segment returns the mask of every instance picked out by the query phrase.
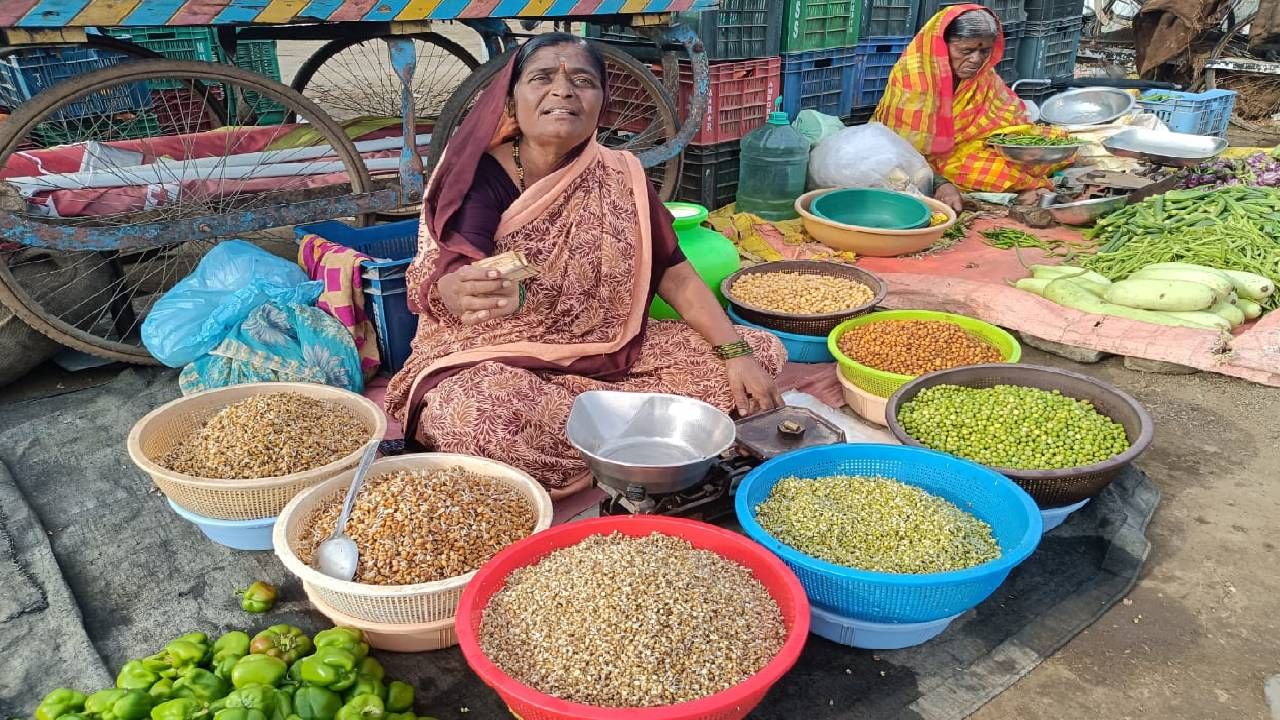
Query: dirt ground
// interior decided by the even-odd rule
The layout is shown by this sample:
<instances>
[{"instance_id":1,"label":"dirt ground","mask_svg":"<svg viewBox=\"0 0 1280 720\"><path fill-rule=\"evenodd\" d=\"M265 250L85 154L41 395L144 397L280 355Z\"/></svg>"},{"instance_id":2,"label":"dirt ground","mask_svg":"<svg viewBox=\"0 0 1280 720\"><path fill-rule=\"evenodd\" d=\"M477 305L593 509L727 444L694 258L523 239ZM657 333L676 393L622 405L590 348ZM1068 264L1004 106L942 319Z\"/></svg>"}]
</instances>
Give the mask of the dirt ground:
<instances>
[{"instance_id":1,"label":"dirt ground","mask_svg":"<svg viewBox=\"0 0 1280 720\"><path fill-rule=\"evenodd\" d=\"M1164 494L1147 534L1153 546L1145 572L1129 597L1009 690L972 716L978 720L1093 718L1280 719L1280 707L1269 711L1262 686L1268 677L1280 674L1280 533L1280 422L1280 391L1208 374L1176 376L1141 373L1125 369L1118 358L1085 367L1028 349L1022 361L1068 367L1116 384L1144 402L1156 421L1155 442L1139 463Z\"/></svg>"}]
</instances>

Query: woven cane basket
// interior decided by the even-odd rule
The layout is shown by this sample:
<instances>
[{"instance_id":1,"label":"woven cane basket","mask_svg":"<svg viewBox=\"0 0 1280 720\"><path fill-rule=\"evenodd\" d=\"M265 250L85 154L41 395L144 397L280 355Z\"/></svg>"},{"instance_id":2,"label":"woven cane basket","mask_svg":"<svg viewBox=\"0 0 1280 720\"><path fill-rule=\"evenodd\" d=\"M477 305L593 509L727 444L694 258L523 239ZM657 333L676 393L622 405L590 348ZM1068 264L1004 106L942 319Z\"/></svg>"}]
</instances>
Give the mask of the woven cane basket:
<instances>
[{"instance_id":1,"label":"woven cane basket","mask_svg":"<svg viewBox=\"0 0 1280 720\"><path fill-rule=\"evenodd\" d=\"M793 260L770 262L746 268L731 275L722 282L721 291L739 317L748 322L768 329L801 335L826 337L841 322L871 311L884 299L887 293L887 286L880 278L873 274L855 267L830 262ZM860 283L868 287L873 293L873 299L860 306L833 313L819 314L798 314L777 312L753 305L735 297L732 292L733 285L741 276L760 273L792 273L844 278Z\"/></svg>"},{"instance_id":2,"label":"woven cane basket","mask_svg":"<svg viewBox=\"0 0 1280 720\"><path fill-rule=\"evenodd\" d=\"M134 424L127 441L129 454L134 463L150 476L163 493L176 504L198 515L221 520L252 520L276 517L287 503L300 492L356 466L366 443L345 457L313 470L270 478L254 479L216 479L195 477L164 468L156 462L181 441L201 428L209 418L229 405L260 394L289 392L343 406L362 420L366 428L368 441L381 440L386 432L386 416L375 403L355 393L323 385L303 383L252 383L213 390L177 399L150 412Z\"/></svg>"},{"instance_id":3,"label":"woven cane basket","mask_svg":"<svg viewBox=\"0 0 1280 720\"><path fill-rule=\"evenodd\" d=\"M899 409L925 388L941 385L950 385L974 388L988 388L1000 385L1013 385L1060 392L1067 397L1090 402L1098 412L1123 426L1130 446L1126 451L1104 461L1085 466L1052 470L1027 470L993 467L992 469L1008 477L1024 489L1042 509L1062 507L1095 497L1117 477L1120 472L1148 448L1153 438L1153 421L1149 413L1135 398L1113 386L1081 374L1049 367L1009 364L986 364L949 369L921 376L905 384L888 400L886 418L890 431L902 444L920 447L924 446L907 433L898 420Z\"/></svg>"},{"instance_id":4,"label":"woven cane basket","mask_svg":"<svg viewBox=\"0 0 1280 720\"><path fill-rule=\"evenodd\" d=\"M438 581L408 585L374 585L334 579L305 564L297 554L301 539L310 524L312 515L321 504L346 492L354 475L354 468L299 494L282 511L273 531L274 550L286 568L306 583L313 598L341 613L363 621L390 624L417 624L441 622L454 617L461 592L476 572ZM518 490L534 510L535 518L534 534L550 527L553 511L550 498L546 490L528 474L502 463L473 456L441 453L425 453L396 456L375 461L368 473L370 478L398 471L416 471L459 467L467 471L499 480Z\"/></svg>"}]
</instances>

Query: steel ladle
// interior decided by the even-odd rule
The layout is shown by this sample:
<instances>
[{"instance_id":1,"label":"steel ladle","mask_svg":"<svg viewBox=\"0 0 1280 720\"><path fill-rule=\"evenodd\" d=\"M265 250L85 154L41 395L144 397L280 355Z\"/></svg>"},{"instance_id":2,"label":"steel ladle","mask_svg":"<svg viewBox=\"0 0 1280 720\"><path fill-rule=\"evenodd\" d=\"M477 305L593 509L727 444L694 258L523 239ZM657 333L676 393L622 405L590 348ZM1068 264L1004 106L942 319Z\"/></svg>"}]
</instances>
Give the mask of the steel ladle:
<instances>
[{"instance_id":1,"label":"steel ladle","mask_svg":"<svg viewBox=\"0 0 1280 720\"><path fill-rule=\"evenodd\" d=\"M355 543L345 532L345 528L354 506L355 499L362 486L379 447L379 442L375 439L367 446L353 477L333 534L318 547L316 555L316 564L319 571L338 580L349 581L355 577L360 553Z\"/></svg>"}]
</instances>

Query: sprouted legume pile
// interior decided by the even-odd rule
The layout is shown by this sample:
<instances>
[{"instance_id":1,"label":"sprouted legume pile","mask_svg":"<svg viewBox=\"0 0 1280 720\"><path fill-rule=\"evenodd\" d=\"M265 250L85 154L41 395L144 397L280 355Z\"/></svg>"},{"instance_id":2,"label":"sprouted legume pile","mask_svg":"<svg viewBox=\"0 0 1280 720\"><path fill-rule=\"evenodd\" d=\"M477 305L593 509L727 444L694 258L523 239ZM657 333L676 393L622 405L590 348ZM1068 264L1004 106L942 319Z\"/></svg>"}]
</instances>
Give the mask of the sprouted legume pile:
<instances>
[{"instance_id":1,"label":"sprouted legume pile","mask_svg":"<svg viewBox=\"0 0 1280 720\"><path fill-rule=\"evenodd\" d=\"M491 598L482 618L478 641L486 656L512 677L540 691L570 701L601 707L654 707L693 700L727 689L761 670L780 650L787 634L778 606L764 587L748 569L676 537L658 534L636 538L616 534L592 536L573 546L553 552L534 565L518 569L508 577L505 587Z\"/></svg>"},{"instance_id":2,"label":"sprouted legume pile","mask_svg":"<svg viewBox=\"0 0 1280 720\"><path fill-rule=\"evenodd\" d=\"M1002 355L994 346L953 323L931 320L883 320L855 327L842 334L837 343L842 353L859 363L878 370L911 376L967 365L1000 362Z\"/></svg>"},{"instance_id":3,"label":"sprouted legume pile","mask_svg":"<svg viewBox=\"0 0 1280 720\"><path fill-rule=\"evenodd\" d=\"M202 427L182 440L157 462L166 469L198 477L216 479L251 479L276 477L316 469L353 453L370 440L370 430L360 418L345 406L295 393L279 392L260 394L229 405L210 417Z\"/></svg>"},{"instance_id":4,"label":"sprouted legume pile","mask_svg":"<svg viewBox=\"0 0 1280 720\"><path fill-rule=\"evenodd\" d=\"M532 533L537 519L531 505L516 489L500 480L456 468L433 470L399 471L368 479L358 494L346 530L360 551L355 582L377 585L403 585L437 581L472 572L507 546ZM345 494L345 488L315 508L296 550L300 559L311 565L316 548L332 534Z\"/></svg>"},{"instance_id":5,"label":"sprouted legume pile","mask_svg":"<svg viewBox=\"0 0 1280 720\"><path fill-rule=\"evenodd\" d=\"M1019 386L1001 385L986 389L939 385L922 390L899 410L898 419L907 433L928 447L994 467L1030 470L1046 470L1078 467L1104 461L1127 450L1129 443L1123 426L1097 411L1090 402L1064 396L1059 392Z\"/></svg>"},{"instance_id":6,"label":"sprouted legume pile","mask_svg":"<svg viewBox=\"0 0 1280 720\"><path fill-rule=\"evenodd\" d=\"M875 295L871 289L859 282L843 277L787 272L744 273L731 286L730 292L734 299L765 310L794 314L823 314L855 309L872 301Z\"/></svg>"},{"instance_id":7,"label":"sprouted legume pile","mask_svg":"<svg viewBox=\"0 0 1280 720\"><path fill-rule=\"evenodd\" d=\"M969 568L1000 557L1000 549L988 524L946 500L914 486L885 477L831 476L814 479L784 478L775 485L767 499L756 507L756 521L778 540L806 554L839 565L869 571L915 574L943 572Z\"/></svg>"}]
</instances>

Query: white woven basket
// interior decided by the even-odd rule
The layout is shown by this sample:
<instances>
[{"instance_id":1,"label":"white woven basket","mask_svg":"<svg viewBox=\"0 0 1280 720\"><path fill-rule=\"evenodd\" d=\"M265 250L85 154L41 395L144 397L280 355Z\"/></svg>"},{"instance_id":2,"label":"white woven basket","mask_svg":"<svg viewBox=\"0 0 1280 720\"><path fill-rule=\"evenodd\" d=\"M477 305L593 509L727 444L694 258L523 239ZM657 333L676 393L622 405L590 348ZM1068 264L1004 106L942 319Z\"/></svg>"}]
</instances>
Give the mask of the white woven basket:
<instances>
[{"instance_id":1,"label":"white woven basket","mask_svg":"<svg viewBox=\"0 0 1280 720\"><path fill-rule=\"evenodd\" d=\"M209 418L229 405L260 394L288 392L338 404L347 408L365 423L368 441L381 440L386 432L386 416L376 404L355 393L323 385L302 383L252 383L213 390L177 399L150 412L134 425L127 439L128 451L133 462L148 475L166 496L182 508L206 517L223 520L253 520L275 517L297 493L355 467L367 443L349 455L319 468L304 472L264 479L215 479L195 477L164 468L156 462L181 441L201 428Z\"/></svg>"},{"instance_id":2,"label":"white woven basket","mask_svg":"<svg viewBox=\"0 0 1280 720\"><path fill-rule=\"evenodd\" d=\"M272 532L275 552L287 569L301 579L315 598L342 614L374 623L413 624L442 622L454 617L461 592L476 572L433 582L396 586L367 584L337 580L321 573L301 560L296 549L315 509L329 498L345 493L354 475L354 468L299 494L282 511ZM536 519L534 533L550 528L553 512L551 500L546 490L528 474L502 463L469 455L437 453L424 453L396 456L375 461L369 472L369 478L394 472L452 468L456 467L505 482L520 492L534 509Z\"/></svg>"}]
</instances>

